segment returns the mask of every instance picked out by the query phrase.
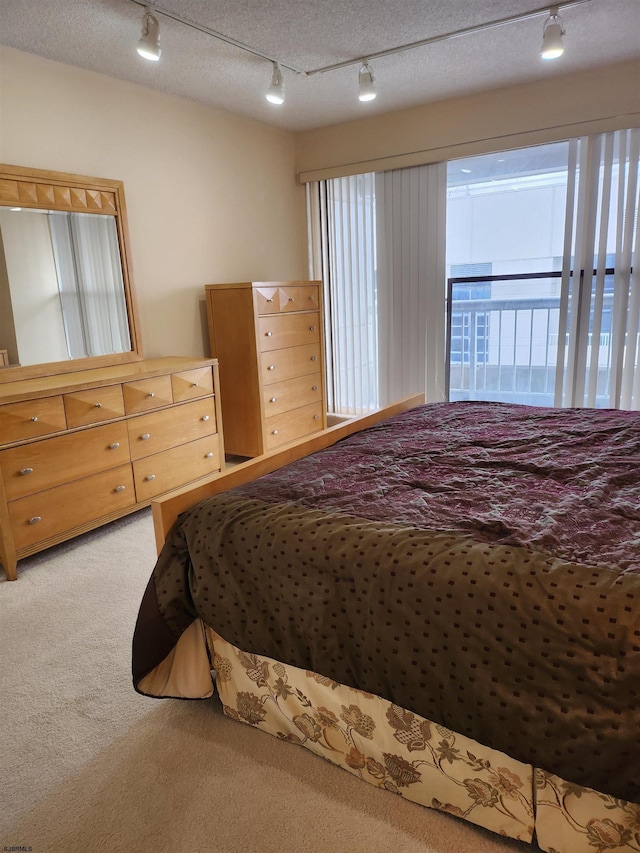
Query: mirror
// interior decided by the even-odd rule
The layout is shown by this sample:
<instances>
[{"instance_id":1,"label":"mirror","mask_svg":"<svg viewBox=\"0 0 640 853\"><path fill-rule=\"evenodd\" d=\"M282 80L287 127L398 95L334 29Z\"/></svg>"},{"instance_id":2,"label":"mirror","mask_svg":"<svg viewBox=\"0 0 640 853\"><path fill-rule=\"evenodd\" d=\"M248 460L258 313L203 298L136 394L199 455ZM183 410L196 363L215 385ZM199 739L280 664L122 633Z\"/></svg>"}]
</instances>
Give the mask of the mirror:
<instances>
[{"instance_id":1,"label":"mirror","mask_svg":"<svg viewBox=\"0 0 640 853\"><path fill-rule=\"evenodd\" d=\"M0 343L7 352L9 365L29 365L131 351L123 281L114 216L1 207L0 212L0 285L8 309L0 314Z\"/></svg>"},{"instance_id":2,"label":"mirror","mask_svg":"<svg viewBox=\"0 0 640 853\"><path fill-rule=\"evenodd\" d=\"M123 186L121 182L0 165L0 382L132 361L142 358L137 332L137 315L127 261L128 253Z\"/></svg>"}]
</instances>

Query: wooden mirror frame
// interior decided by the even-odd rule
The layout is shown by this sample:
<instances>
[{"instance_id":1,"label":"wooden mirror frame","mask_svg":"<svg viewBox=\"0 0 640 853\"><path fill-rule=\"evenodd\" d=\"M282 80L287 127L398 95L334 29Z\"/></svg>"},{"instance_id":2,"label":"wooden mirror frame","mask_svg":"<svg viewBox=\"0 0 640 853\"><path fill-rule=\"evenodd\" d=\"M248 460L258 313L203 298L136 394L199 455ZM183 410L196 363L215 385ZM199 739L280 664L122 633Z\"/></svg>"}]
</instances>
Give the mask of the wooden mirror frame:
<instances>
[{"instance_id":1,"label":"wooden mirror frame","mask_svg":"<svg viewBox=\"0 0 640 853\"><path fill-rule=\"evenodd\" d=\"M66 173L0 164L0 206L17 206L28 208L114 215L116 223L131 345L131 351L101 356L94 356L23 366L8 366L0 368L0 384L32 378L140 361L143 357L139 320L130 267L130 251L123 181L89 177Z\"/></svg>"}]
</instances>

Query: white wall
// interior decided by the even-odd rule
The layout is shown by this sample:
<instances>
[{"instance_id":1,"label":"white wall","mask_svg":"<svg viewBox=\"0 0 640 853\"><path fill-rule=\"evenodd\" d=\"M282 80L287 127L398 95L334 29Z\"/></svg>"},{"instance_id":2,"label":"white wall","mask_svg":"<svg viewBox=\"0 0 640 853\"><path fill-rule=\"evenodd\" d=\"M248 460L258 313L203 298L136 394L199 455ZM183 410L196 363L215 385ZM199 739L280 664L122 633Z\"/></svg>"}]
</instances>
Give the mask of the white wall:
<instances>
[{"instance_id":1,"label":"white wall","mask_svg":"<svg viewBox=\"0 0 640 853\"><path fill-rule=\"evenodd\" d=\"M0 162L124 181L132 255L133 279L138 301L145 356L171 355L208 355L203 309L205 283L262 279L295 279L307 276L304 189L295 183L294 134L148 89L3 47L0 52L1 119L0 130Z\"/></svg>"},{"instance_id":2,"label":"white wall","mask_svg":"<svg viewBox=\"0 0 640 853\"><path fill-rule=\"evenodd\" d=\"M447 200L447 264L493 263L492 274L520 272L518 261L526 261L522 271L551 270L550 259L563 256L564 220L566 201L566 179L564 184L507 190L499 189L494 193L453 197Z\"/></svg>"}]
</instances>

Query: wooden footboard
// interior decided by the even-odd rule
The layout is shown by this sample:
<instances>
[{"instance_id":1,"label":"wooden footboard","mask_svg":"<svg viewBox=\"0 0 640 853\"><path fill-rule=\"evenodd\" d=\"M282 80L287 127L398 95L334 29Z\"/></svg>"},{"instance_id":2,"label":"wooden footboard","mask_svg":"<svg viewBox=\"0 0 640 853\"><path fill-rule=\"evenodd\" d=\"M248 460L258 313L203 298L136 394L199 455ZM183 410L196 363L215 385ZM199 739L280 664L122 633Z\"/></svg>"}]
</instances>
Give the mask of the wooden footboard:
<instances>
[{"instance_id":1,"label":"wooden footboard","mask_svg":"<svg viewBox=\"0 0 640 853\"><path fill-rule=\"evenodd\" d=\"M161 550L168 532L179 515L201 500L250 481L327 447L352 434L424 403L424 394L416 394L363 416L356 417L279 449L242 463L229 470L218 473L196 485L171 492L151 502L157 551Z\"/></svg>"}]
</instances>

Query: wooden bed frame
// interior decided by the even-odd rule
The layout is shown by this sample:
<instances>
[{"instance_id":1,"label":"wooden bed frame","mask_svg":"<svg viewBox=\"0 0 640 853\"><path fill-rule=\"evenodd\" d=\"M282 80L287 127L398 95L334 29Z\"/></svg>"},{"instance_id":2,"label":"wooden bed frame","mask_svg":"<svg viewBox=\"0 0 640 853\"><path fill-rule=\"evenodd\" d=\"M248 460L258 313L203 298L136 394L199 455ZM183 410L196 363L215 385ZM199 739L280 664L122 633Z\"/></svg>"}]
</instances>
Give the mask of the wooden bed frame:
<instances>
[{"instance_id":1,"label":"wooden bed frame","mask_svg":"<svg viewBox=\"0 0 640 853\"><path fill-rule=\"evenodd\" d=\"M285 447L244 462L226 471L222 471L195 486L173 491L151 502L157 551L161 550L168 533L179 515L201 500L229 489L246 483L329 446L352 434L424 403L424 394L417 394L405 398L395 403L377 410L369 414L353 418L315 434L311 438L302 439Z\"/></svg>"},{"instance_id":2,"label":"wooden bed frame","mask_svg":"<svg viewBox=\"0 0 640 853\"><path fill-rule=\"evenodd\" d=\"M372 693L358 695L355 706L353 688L333 681L329 687L313 673L265 656L259 657L273 681L258 688L253 665L247 668L248 653L231 645L197 617L179 639L168 656L140 680L137 689L145 695L206 698L215 688L228 716L259 727L261 731L299 743L302 729L298 724L309 706L300 702L299 696L323 709L336 720L357 705L364 718L380 721L375 740L364 734L353 749L325 751L305 735L305 747L379 788L387 757L401 761L400 769L410 766L397 752L409 730L434 743L440 739L463 757L459 762L420 760L419 782L411 779L411 789L396 792L412 802L451 813L497 834L533 844L533 837L541 850L563 853L591 853L598 844L619 837L617 850L636 851L638 835L626 827L640 828L638 805L573 783L453 731L446 730ZM410 396L369 414L352 418L287 446L239 464L188 487L170 493L151 502L158 553L178 516L200 501L249 482L328 447L349 436L424 403L424 394ZM239 697L253 697L256 702L276 692L275 675L291 686L281 704L268 703L275 717L252 721L240 710ZM226 668L213 689L211 664L215 656ZM501 804L505 795L508 809L489 808L488 792L493 791ZM368 750L361 754L362 743Z\"/></svg>"}]
</instances>

